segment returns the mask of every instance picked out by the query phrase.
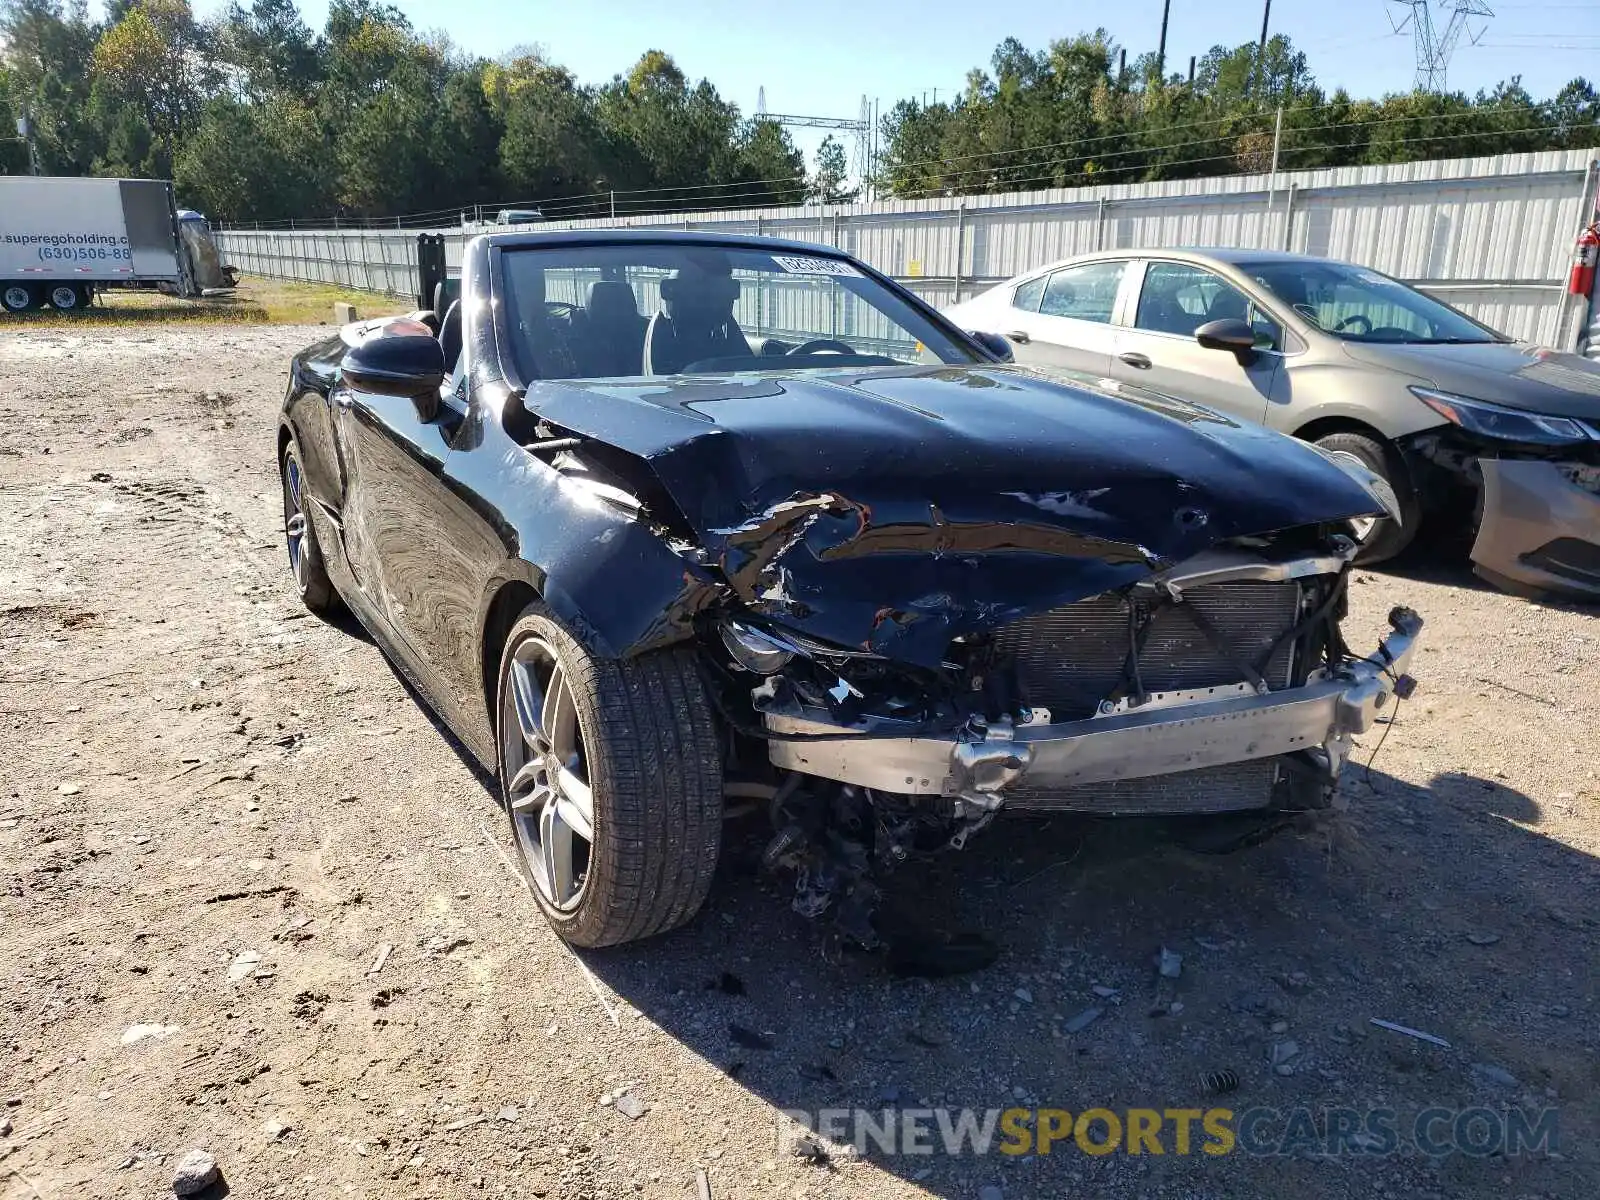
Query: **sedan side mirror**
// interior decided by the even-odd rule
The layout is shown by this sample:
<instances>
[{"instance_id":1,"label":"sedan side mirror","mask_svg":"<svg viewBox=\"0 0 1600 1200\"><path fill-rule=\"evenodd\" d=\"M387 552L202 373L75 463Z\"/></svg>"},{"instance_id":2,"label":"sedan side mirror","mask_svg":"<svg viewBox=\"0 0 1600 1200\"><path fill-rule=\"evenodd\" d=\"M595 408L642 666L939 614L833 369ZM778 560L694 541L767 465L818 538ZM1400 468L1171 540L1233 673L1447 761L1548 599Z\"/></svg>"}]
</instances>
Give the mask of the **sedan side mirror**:
<instances>
[{"instance_id":1,"label":"sedan side mirror","mask_svg":"<svg viewBox=\"0 0 1600 1200\"><path fill-rule=\"evenodd\" d=\"M440 388L447 374L443 348L437 339L422 333L378 333L348 350L341 363L342 376L349 386L366 392L411 398L423 420L431 420L438 413Z\"/></svg>"},{"instance_id":2,"label":"sedan side mirror","mask_svg":"<svg viewBox=\"0 0 1600 1200\"><path fill-rule=\"evenodd\" d=\"M1241 364L1247 366L1256 360L1256 334L1249 322L1236 318L1225 318L1205 323L1195 330L1196 341L1203 348L1232 352Z\"/></svg>"},{"instance_id":3,"label":"sedan side mirror","mask_svg":"<svg viewBox=\"0 0 1600 1200\"><path fill-rule=\"evenodd\" d=\"M997 333L974 331L968 331L970 336L999 361L1005 363L1010 363L1014 361L1014 355L1011 345L1005 337Z\"/></svg>"}]
</instances>

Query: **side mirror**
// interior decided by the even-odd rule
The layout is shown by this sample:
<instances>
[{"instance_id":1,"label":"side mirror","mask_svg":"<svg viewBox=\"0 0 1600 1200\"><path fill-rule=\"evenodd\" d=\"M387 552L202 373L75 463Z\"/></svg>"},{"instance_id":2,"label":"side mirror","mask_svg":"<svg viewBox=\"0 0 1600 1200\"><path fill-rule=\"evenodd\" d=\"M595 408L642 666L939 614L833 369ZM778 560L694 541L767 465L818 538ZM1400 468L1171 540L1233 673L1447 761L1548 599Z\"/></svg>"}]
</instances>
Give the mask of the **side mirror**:
<instances>
[{"instance_id":1,"label":"side mirror","mask_svg":"<svg viewBox=\"0 0 1600 1200\"><path fill-rule=\"evenodd\" d=\"M1249 322L1236 318L1224 318L1201 325L1195 332L1196 341L1202 348L1232 352L1242 365L1248 365L1256 359L1255 332Z\"/></svg>"},{"instance_id":2,"label":"side mirror","mask_svg":"<svg viewBox=\"0 0 1600 1200\"><path fill-rule=\"evenodd\" d=\"M361 391L409 398L415 401L422 420L430 420L437 415L440 389L447 375L443 348L437 339L424 333L401 333L385 334L380 332L348 350L341 363L342 374L348 385Z\"/></svg>"},{"instance_id":3,"label":"side mirror","mask_svg":"<svg viewBox=\"0 0 1600 1200\"><path fill-rule=\"evenodd\" d=\"M976 331L969 331L969 335L998 360L1004 363L1014 362L1014 354L1011 345L1005 337L997 333Z\"/></svg>"}]
</instances>

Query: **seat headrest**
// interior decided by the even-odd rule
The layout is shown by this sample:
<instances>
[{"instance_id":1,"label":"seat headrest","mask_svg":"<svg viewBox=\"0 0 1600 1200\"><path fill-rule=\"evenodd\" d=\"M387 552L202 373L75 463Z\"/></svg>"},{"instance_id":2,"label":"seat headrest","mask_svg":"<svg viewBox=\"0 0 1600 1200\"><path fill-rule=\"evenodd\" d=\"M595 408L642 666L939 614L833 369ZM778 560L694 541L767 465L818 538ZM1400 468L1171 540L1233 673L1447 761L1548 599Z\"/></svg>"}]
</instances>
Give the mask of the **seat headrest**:
<instances>
[{"instance_id":1,"label":"seat headrest","mask_svg":"<svg viewBox=\"0 0 1600 1200\"><path fill-rule=\"evenodd\" d=\"M588 293L586 309L591 318L612 319L640 317L635 295L631 286L627 282L602 280L591 284Z\"/></svg>"},{"instance_id":2,"label":"seat headrest","mask_svg":"<svg viewBox=\"0 0 1600 1200\"><path fill-rule=\"evenodd\" d=\"M728 274L713 273L697 266L686 266L660 282L663 307L674 322L686 321L714 323L731 317L733 306L740 293L740 283Z\"/></svg>"},{"instance_id":3,"label":"seat headrest","mask_svg":"<svg viewBox=\"0 0 1600 1200\"><path fill-rule=\"evenodd\" d=\"M460 277L444 279L436 284L432 300L433 311L438 319L442 322L451 304L459 298L461 290L461 282Z\"/></svg>"}]
</instances>

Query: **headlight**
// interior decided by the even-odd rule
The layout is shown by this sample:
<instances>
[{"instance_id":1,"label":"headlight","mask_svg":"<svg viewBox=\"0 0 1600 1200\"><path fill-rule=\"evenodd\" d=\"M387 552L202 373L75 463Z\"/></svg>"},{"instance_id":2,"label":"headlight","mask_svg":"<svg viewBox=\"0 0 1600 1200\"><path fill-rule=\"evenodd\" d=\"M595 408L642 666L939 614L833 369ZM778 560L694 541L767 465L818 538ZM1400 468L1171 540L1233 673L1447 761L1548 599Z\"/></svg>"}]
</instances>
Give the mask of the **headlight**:
<instances>
[{"instance_id":1,"label":"headlight","mask_svg":"<svg viewBox=\"0 0 1600 1200\"><path fill-rule=\"evenodd\" d=\"M788 644L782 639L754 627L729 618L721 624L721 636L724 646L739 665L750 672L760 675L770 675L779 670L795 656L796 648Z\"/></svg>"},{"instance_id":2,"label":"headlight","mask_svg":"<svg viewBox=\"0 0 1600 1200\"><path fill-rule=\"evenodd\" d=\"M1326 449L1313 443L1307 443L1315 450L1363 486L1389 517L1399 523L1404 523L1398 498L1389 482L1373 470L1359 456L1343 451Z\"/></svg>"},{"instance_id":3,"label":"headlight","mask_svg":"<svg viewBox=\"0 0 1600 1200\"><path fill-rule=\"evenodd\" d=\"M1595 436L1582 422L1566 418L1526 412L1413 385L1409 390L1420 400L1451 423L1483 437L1525 443L1555 445L1586 441Z\"/></svg>"}]
</instances>

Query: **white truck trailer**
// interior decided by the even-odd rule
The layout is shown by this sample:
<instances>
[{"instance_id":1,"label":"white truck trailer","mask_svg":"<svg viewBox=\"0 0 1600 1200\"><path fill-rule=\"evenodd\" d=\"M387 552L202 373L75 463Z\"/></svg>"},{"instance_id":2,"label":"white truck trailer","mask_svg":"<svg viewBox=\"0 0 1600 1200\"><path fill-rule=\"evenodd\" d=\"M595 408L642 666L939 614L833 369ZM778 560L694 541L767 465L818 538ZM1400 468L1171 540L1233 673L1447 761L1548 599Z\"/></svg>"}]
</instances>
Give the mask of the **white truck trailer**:
<instances>
[{"instance_id":1,"label":"white truck trailer","mask_svg":"<svg viewBox=\"0 0 1600 1200\"><path fill-rule=\"evenodd\" d=\"M171 184L165 181L93 178L0 176L0 311L25 312L48 305L62 311L86 308L96 291L111 288L156 288L175 295L196 297L231 288L237 282L232 270L222 264L208 225L201 215L176 208Z\"/></svg>"}]
</instances>

